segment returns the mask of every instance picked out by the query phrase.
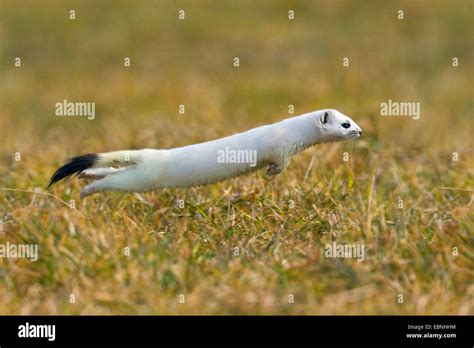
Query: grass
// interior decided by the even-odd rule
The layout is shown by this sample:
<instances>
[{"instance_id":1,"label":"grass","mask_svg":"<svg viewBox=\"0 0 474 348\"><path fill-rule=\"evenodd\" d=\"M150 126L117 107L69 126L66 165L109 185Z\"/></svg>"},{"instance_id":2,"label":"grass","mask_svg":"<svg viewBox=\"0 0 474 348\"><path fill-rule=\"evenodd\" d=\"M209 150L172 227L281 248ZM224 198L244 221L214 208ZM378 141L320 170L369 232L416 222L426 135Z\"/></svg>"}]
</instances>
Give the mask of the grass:
<instances>
[{"instance_id":1,"label":"grass","mask_svg":"<svg viewBox=\"0 0 474 348\"><path fill-rule=\"evenodd\" d=\"M1 60L0 123L0 211L3 222L0 243L38 243L40 260L0 258L0 314L473 314L473 181L473 6L471 1L418 3L370 1L238 2L111 2L103 1L87 5L76 2L2 1L0 15ZM80 201L78 192L84 183L76 179L55 186L48 195L42 192L52 172L70 155L145 147L168 148L208 140L286 118L291 103L296 114L332 106L351 116L365 130L361 141L320 145L294 157L288 170L269 182L261 172L206 187L157 191L139 195L108 192ZM54 104L63 100L96 102L96 119L55 117ZM421 102L421 118L380 117L380 103L388 100ZM365 245L366 260L325 258L324 246L333 242ZM186 9L186 21L177 20L178 10ZM287 20L288 9L295 9L295 21ZM131 57L131 68L123 67L123 57ZM76 20L68 20L69 9L76 9ZM21 57L22 67L14 67L14 57ZM397 10L404 9L404 20L397 20ZM233 57L240 57L240 68L233 67ZM350 67L342 67L343 56L350 59ZM177 113L180 103L187 107L184 115ZM452 57L459 57L459 67L452 67Z\"/></svg>"}]
</instances>

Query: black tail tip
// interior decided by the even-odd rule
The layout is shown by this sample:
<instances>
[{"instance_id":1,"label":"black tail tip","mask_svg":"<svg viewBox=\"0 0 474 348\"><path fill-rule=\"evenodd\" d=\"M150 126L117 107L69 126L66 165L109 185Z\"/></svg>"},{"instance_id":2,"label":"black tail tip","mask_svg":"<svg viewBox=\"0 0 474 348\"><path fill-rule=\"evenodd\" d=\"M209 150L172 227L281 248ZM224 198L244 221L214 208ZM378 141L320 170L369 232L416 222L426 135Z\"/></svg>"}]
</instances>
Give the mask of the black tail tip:
<instances>
[{"instance_id":1,"label":"black tail tip","mask_svg":"<svg viewBox=\"0 0 474 348\"><path fill-rule=\"evenodd\" d=\"M47 189L52 185L57 182L72 175L76 175L87 169L88 169L94 166L98 159L98 154L87 154L71 158L68 162L56 170L56 171L51 178L48 184Z\"/></svg>"}]
</instances>

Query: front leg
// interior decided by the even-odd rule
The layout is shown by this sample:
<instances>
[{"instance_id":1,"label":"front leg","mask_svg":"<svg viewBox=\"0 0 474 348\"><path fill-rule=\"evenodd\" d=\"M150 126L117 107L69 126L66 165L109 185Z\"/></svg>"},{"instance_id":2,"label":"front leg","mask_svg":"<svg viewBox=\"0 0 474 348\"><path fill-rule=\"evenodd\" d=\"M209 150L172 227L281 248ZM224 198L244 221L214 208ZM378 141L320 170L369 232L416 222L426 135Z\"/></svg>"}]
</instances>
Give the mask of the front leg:
<instances>
[{"instance_id":1,"label":"front leg","mask_svg":"<svg viewBox=\"0 0 474 348\"><path fill-rule=\"evenodd\" d=\"M288 157L286 158L284 158L273 163L268 167L266 174L269 176L273 176L279 174L285 169L287 168L290 162L290 158Z\"/></svg>"}]
</instances>

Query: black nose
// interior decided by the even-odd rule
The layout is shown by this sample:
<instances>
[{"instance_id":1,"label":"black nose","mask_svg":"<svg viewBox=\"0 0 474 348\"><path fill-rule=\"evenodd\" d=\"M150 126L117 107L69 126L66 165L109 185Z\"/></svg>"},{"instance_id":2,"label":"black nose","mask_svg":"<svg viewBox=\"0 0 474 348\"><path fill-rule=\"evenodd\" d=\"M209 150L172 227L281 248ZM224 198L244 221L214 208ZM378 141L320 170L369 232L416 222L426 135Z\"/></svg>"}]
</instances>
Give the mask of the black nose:
<instances>
[{"instance_id":1,"label":"black nose","mask_svg":"<svg viewBox=\"0 0 474 348\"><path fill-rule=\"evenodd\" d=\"M359 134L360 137L362 133L362 132L360 129Z\"/></svg>"}]
</instances>

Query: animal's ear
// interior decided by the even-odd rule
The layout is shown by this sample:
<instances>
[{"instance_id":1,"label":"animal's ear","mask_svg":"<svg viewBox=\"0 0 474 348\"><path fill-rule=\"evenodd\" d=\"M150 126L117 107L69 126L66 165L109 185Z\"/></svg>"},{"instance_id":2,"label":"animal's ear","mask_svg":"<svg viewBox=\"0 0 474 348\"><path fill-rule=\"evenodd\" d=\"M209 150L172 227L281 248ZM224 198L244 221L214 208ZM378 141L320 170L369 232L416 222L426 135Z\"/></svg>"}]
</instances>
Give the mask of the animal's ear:
<instances>
[{"instance_id":1,"label":"animal's ear","mask_svg":"<svg viewBox=\"0 0 474 348\"><path fill-rule=\"evenodd\" d=\"M321 119L320 119L322 124L326 124L328 120L329 116L329 112L326 111L321 117Z\"/></svg>"}]
</instances>

